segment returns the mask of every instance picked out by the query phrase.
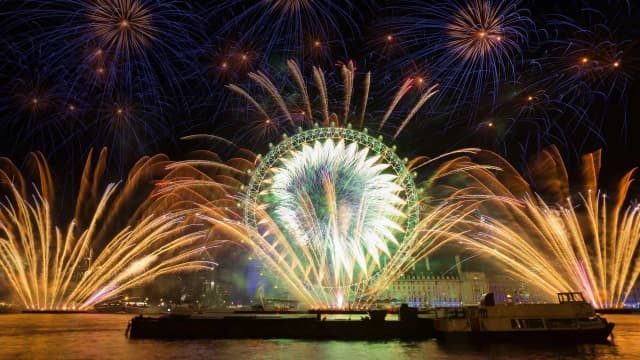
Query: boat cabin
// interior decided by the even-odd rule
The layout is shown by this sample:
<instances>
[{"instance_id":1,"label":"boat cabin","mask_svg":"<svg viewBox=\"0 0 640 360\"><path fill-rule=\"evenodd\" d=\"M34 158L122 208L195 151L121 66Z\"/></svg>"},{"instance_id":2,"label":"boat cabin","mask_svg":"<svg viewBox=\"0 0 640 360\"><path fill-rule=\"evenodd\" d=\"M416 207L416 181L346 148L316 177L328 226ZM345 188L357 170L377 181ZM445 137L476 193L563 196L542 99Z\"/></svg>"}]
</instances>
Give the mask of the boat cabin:
<instances>
[{"instance_id":1,"label":"boat cabin","mask_svg":"<svg viewBox=\"0 0 640 360\"><path fill-rule=\"evenodd\" d=\"M558 293L558 303L552 304L516 304L509 302L502 304L496 304L493 293L483 294L479 306L469 306L457 308L443 308L437 309L434 324L436 331L449 332L503 332L563 330L598 328L605 326L606 321L598 316L591 304L585 301L583 295L578 292Z\"/></svg>"}]
</instances>

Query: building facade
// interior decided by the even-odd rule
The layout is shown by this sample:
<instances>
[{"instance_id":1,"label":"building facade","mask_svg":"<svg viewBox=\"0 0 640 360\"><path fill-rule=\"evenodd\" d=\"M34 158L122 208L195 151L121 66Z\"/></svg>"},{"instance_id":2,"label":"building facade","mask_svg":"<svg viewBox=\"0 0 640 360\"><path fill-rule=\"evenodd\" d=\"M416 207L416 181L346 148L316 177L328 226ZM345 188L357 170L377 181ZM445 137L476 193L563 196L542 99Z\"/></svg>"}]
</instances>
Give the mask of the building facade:
<instances>
[{"instance_id":1,"label":"building facade","mask_svg":"<svg viewBox=\"0 0 640 360\"><path fill-rule=\"evenodd\" d=\"M481 272L464 272L457 276L449 275L440 276L427 274L412 274L403 276L395 282L383 293L379 299L380 302L388 302L394 304L406 303L415 307L427 307L458 306L468 304L475 304L479 302L481 295L487 292L488 286L485 274Z\"/></svg>"}]
</instances>

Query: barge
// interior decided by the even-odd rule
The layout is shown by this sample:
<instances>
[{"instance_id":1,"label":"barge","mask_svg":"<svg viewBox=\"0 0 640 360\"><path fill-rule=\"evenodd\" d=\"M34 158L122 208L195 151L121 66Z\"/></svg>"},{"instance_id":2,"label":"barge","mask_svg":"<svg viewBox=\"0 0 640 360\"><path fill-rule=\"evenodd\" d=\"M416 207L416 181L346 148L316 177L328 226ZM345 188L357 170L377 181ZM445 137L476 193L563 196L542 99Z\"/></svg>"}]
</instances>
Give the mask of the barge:
<instances>
[{"instance_id":1,"label":"barge","mask_svg":"<svg viewBox=\"0 0 640 360\"><path fill-rule=\"evenodd\" d=\"M186 339L205 338L228 339L273 338L345 340L429 339L433 338L433 319L418 318L416 309L404 305L401 309L397 320L386 320L386 310L371 311L362 315L352 314L361 317L357 320L339 319L332 319L321 312L313 314L288 314L284 315L258 314L235 314L216 318L191 315L172 315L157 317L149 317L139 316L132 319L126 334L133 339L157 338L172 339Z\"/></svg>"}]
</instances>

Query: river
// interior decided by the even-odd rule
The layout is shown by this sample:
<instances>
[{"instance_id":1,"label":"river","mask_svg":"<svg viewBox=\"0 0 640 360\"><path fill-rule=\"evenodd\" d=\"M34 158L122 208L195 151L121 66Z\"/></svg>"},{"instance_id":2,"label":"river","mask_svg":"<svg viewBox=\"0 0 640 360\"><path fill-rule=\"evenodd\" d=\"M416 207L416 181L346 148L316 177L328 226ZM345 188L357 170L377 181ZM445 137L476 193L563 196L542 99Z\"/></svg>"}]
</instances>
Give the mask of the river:
<instances>
[{"instance_id":1,"label":"river","mask_svg":"<svg viewBox=\"0 0 640 360\"><path fill-rule=\"evenodd\" d=\"M1 314L0 319L0 359L205 359L346 359L350 360L365 359L452 359L518 358L524 359L640 359L640 315L607 315L608 319L616 323L613 344L551 346L539 345L531 346L500 344L478 346L444 345L434 340L413 342L397 341L375 342L306 341L294 340L204 340L182 341L128 340L124 335L129 319L134 315L104 314Z\"/></svg>"}]
</instances>

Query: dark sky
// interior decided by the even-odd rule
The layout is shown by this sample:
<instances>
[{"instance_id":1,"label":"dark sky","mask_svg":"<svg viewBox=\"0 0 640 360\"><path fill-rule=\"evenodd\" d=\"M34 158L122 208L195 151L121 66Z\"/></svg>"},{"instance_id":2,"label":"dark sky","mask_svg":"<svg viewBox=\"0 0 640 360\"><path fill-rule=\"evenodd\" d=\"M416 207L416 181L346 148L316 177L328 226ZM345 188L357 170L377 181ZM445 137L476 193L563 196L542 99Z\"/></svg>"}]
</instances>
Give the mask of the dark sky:
<instances>
[{"instance_id":1,"label":"dark sky","mask_svg":"<svg viewBox=\"0 0 640 360\"><path fill-rule=\"evenodd\" d=\"M434 38L427 26L422 30L410 17L426 14L443 23L451 19L438 18L438 11L412 11L415 6L423 8L455 6L451 3L432 1L383 1L319 2L316 8L301 12L298 17L284 11L259 9L261 2L229 1L212 5L198 1L146 2L156 34L143 41L141 53L121 53L117 69L93 52L107 41L97 33L102 25L111 31L115 25L95 18L81 5L88 2L5 1L0 7L1 46L5 55L0 66L0 154L19 164L29 151L42 151L68 187L75 187L78 172L90 147L110 147L110 176L120 179L140 156L161 152L183 159L192 148L178 137L200 132L217 134L256 151L263 151L270 140L252 135L250 122L256 110L223 86L230 81L259 92L246 77L249 71L263 70L282 80L285 59L297 57L311 83L311 65L320 65L336 80L340 80L334 64L351 59L358 65L360 82L365 71L373 72L370 108L373 118L382 112L402 79L421 73L435 74L432 81L441 83L442 103L450 105L461 92L469 102L454 107L426 105L396 143L404 156L432 155L464 146L478 146L499 152L521 169L526 159L552 143L559 147L573 169L580 154L604 147L604 178L614 179L629 168L640 165L639 91L636 77L638 66L638 8L624 1L565 1L559 2L505 1L500 4L513 5L520 16L530 20L524 31L528 39L518 41L511 74L500 76L502 87L489 86L471 96L468 89L446 88L460 74L454 62L435 66L440 56L446 59L446 30ZM603 56L622 58L623 78L592 74L577 79L583 90L545 89L546 102L530 114L514 107L508 93L524 96L534 87L538 90L564 68L571 77L571 62L592 51L595 67L602 67ZM385 48L383 37L395 34L393 49ZM250 60L246 66L237 65L239 54L248 54ZM321 53L314 53L313 42L324 37ZM617 54L605 53L605 45L614 43ZM102 71L116 75L105 80L95 74ZM493 130L482 127L489 122L496 122ZM559 22L573 23L573 32ZM276 81L279 87L286 88L290 83ZM233 72L221 68L227 61ZM304 35L294 36L302 28ZM389 135L393 129L382 130Z\"/></svg>"}]
</instances>

